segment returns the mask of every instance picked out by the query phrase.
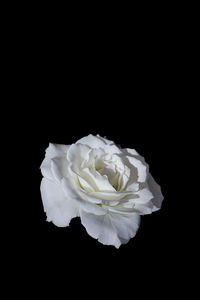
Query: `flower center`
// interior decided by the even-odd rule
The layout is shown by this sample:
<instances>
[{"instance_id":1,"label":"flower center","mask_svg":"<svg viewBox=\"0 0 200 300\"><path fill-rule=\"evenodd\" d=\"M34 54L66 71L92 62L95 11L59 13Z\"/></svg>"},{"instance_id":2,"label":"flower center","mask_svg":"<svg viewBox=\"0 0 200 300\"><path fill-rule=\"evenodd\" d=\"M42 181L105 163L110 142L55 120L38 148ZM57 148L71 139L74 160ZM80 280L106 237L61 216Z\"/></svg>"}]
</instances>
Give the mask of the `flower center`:
<instances>
[{"instance_id":1,"label":"flower center","mask_svg":"<svg viewBox=\"0 0 200 300\"><path fill-rule=\"evenodd\" d=\"M119 178L120 174L117 170L117 169L116 165L112 162L109 163L102 160L98 160L95 165L95 170L99 172L102 176L106 175L110 184L114 187L117 192L119 185Z\"/></svg>"}]
</instances>

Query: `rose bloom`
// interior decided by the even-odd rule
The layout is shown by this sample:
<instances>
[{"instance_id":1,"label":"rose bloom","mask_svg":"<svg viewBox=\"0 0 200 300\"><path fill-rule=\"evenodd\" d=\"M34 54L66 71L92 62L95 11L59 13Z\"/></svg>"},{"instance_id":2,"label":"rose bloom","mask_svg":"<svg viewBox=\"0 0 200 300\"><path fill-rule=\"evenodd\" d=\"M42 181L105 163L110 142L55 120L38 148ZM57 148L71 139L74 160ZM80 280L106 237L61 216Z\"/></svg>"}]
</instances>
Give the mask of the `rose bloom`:
<instances>
[{"instance_id":1,"label":"rose bloom","mask_svg":"<svg viewBox=\"0 0 200 300\"><path fill-rule=\"evenodd\" d=\"M78 140L75 144L67 145L49 144L45 157L41 165L41 170L43 177L41 184L41 192L43 204L47 217L47 221L52 222L59 227L64 227L68 226L72 218L80 217L82 223L89 235L96 239L104 245L114 245L117 249L122 244L127 243L136 233L139 227L141 215L148 214L160 209L163 198L160 187L154 180L149 172L149 167L142 157L133 149L122 149L113 142L98 135L96 136L90 135Z\"/></svg>"}]
</instances>

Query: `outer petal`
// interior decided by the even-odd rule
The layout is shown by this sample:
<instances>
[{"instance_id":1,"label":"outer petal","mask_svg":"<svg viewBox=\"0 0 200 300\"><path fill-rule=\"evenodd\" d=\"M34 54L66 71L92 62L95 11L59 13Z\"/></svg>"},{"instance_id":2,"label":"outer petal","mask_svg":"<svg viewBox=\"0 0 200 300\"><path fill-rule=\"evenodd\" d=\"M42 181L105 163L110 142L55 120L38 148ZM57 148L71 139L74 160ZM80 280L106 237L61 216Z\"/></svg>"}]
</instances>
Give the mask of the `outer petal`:
<instances>
[{"instance_id":1,"label":"outer petal","mask_svg":"<svg viewBox=\"0 0 200 300\"><path fill-rule=\"evenodd\" d=\"M80 165L83 160L87 159L90 149L87 145L83 145L79 144L76 143L71 145L67 154L67 158L69 162L73 163L75 165L80 166Z\"/></svg>"},{"instance_id":2,"label":"outer petal","mask_svg":"<svg viewBox=\"0 0 200 300\"><path fill-rule=\"evenodd\" d=\"M87 145L91 147L92 148L102 148L106 145L113 144L114 142L108 140L99 136L100 135L95 136L91 134L90 134L87 136L82 138L75 143L79 143Z\"/></svg>"},{"instance_id":3,"label":"outer petal","mask_svg":"<svg viewBox=\"0 0 200 300\"><path fill-rule=\"evenodd\" d=\"M87 136L82 138L76 142L76 144L79 143L86 145L87 145L92 148L103 148L106 152L107 153L113 154L114 153L121 153L121 150L111 141L105 138L100 137L99 135L95 136L90 134L90 135Z\"/></svg>"},{"instance_id":4,"label":"outer petal","mask_svg":"<svg viewBox=\"0 0 200 300\"><path fill-rule=\"evenodd\" d=\"M123 208L124 208L130 211L134 211L142 215L152 213L153 204L152 204L151 200L153 199L153 195L150 190L146 187L136 192L132 195L130 195L128 202L123 204Z\"/></svg>"},{"instance_id":5,"label":"outer petal","mask_svg":"<svg viewBox=\"0 0 200 300\"><path fill-rule=\"evenodd\" d=\"M41 192L44 209L46 213L48 221L52 221L55 225L59 227L63 227L68 226L71 219L77 216L79 216L79 212L78 208L73 200L74 199L69 199L65 197L62 191L62 189L60 185L49 180L45 178L43 178L41 184Z\"/></svg>"},{"instance_id":6,"label":"outer petal","mask_svg":"<svg viewBox=\"0 0 200 300\"><path fill-rule=\"evenodd\" d=\"M149 185L146 185L146 187L142 189L137 192L133 193L134 194L126 197L130 199L125 203L121 204L124 206L119 208L119 210L124 209L131 212L134 211L142 215L149 214L155 211L160 209L162 203L163 197L161 192L160 187L154 180L150 174L149 177ZM117 210L118 208L119 207L114 208Z\"/></svg>"},{"instance_id":7,"label":"outer petal","mask_svg":"<svg viewBox=\"0 0 200 300\"><path fill-rule=\"evenodd\" d=\"M149 174L148 183L150 189L154 197L151 201L152 201L153 205L154 205L152 211L156 211L160 209L162 204L162 202L164 198L162 194L160 186L156 183L151 174Z\"/></svg>"},{"instance_id":8,"label":"outer petal","mask_svg":"<svg viewBox=\"0 0 200 300\"><path fill-rule=\"evenodd\" d=\"M137 158L131 156L127 156L128 159L130 163L133 167L137 169L138 177L138 182L145 182L147 177L147 169L146 165L144 165L142 161L141 161Z\"/></svg>"},{"instance_id":9,"label":"outer petal","mask_svg":"<svg viewBox=\"0 0 200 300\"><path fill-rule=\"evenodd\" d=\"M67 145L53 144L50 143L47 149L46 150L46 154L44 159L40 167L41 168L41 172L44 177L49 179L53 179L53 177L51 167L51 159L55 158L56 157L65 157L70 146Z\"/></svg>"},{"instance_id":10,"label":"outer petal","mask_svg":"<svg viewBox=\"0 0 200 300\"><path fill-rule=\"evenodd\" d=\"M123 149L122 149L125 154L128 155L130 154L135 156L138 155L139 155L137 151L135 149L125 148Z\"/></svg>"},{"instance_id":11,"label":"outer petal","mask_svg":"<svg viewBox=\"0 0 200 300\"><path fill-rule=\"evenodd\" d=\"M133 156L141 161L147 166L149 165L145 162L145 161L144 157L139 154L135 149L125 148L123 148L122 151L126 156Z\"/></svg>"},{"instance_id":12,"label":"outer petal","mask_svg":"<svg viewBox=\"0 0 200 300\"><path fill-rule=\"evenodd\" d=\"M83 211L80 211L81 222L86 229L89 235L90 235L94 238L98 239L98 241L105 245L112 245L119 249L120 244L124 244L128 242L130 238L134 237L139 227L140 220L140 216L134 212L130 215L116 214L110 213L103 216L95 216L91 214L87 213Z\"/></svg>"},{"instance_id":13,"label":"outer petal","mask_svg":"<svg viewBox=\"0 0 200 300\"><path fill-rule=\"evenodd\" d=\"M147 203L151 200L153 199L153 195L149 189L148 188L144 188L135 193L136 196L137 194L137 198L134 199L134 202L137 203Z\"/></svg>"},{"instance_id":14,"label":"outer petal","mask_svg":"<svg viewBox=\"0 0 200 300\"><path fill-rule=\"evenodd\" d=\"M67 153L70 146L70 145L54 144L50 143L47 149L46 150L46 156L50 158L58 157L63 156L65 156Z\"/></svg>"},{"instance_id":15,"label":"outer petal","mask_svg":"<svg viewBox=\"0 0 200 300\"><path fill-rule=\"evenodd\" d=\"M68 162L66 158L62 157L56 157L51 160L51 169L54 179L59 183L61 182L62 178L68 176Z\"/></svg>"},{"instance_id":16,"label":"outer petal","mask_svg":"<svg viewBox=\"0 0 200 300\"><path fill-rule=\"evenodd\" d=\"M51 159L47 157L45 157L40 167L42 175L46 178L50 179L51 180L53 179L53 175L51 169Z\"/></svg>"}]
</instances>

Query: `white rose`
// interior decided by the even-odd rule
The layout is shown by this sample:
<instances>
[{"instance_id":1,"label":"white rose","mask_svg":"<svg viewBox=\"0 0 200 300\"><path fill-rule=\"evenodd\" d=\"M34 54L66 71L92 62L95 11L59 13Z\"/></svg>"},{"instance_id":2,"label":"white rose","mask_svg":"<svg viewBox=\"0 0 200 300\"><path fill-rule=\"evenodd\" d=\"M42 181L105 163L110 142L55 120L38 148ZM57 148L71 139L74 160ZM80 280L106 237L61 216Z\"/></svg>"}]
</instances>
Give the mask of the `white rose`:
<instances>
[{"instance_id":1,"label":"white rose","mask_svg":"<svg viewBox=\"0 0 200 300\"><path fill-rule=\"evenodd\" d=\"M50 144L46 151L46 154L41 166L41 171L44 177L41 183L41 194L44 207L47 217L47 221L52 221L56 226L63 227L68 226L72 218L76 217L80 217L82 223L89 235L106 245L114 245L117 249L122 244L127 243L130 238L134 237L139 227L140 221L140 215L148 214L159 209L160 209L163 198L160 187L154 180L150 174L149 169L143 158L134 149L122 149L118 147L111 141L98 135L96 136L90 135L77 141L76 143L69 146L65 145Z\"/></svg>"}]
</instances>

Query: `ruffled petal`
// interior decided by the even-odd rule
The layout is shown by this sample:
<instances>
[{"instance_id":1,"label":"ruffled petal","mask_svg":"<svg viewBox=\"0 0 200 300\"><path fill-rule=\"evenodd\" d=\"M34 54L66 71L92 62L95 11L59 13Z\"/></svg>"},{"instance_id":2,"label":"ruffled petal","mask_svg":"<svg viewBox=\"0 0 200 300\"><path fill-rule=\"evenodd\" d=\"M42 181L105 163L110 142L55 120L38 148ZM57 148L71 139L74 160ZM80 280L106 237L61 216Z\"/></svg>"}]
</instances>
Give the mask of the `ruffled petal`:
<instances>
[{"instance_id":1,"label":"ruffled petal","mask_svg":"<svg viewBox=\"0 0 200 300\"><path fill-rule=\"evenodd\" d=\"M147 177L147 167L143 162L136 158L131 156L127 156L128 159L130 163L133 167L137 169L138 182L145 182Z\"/></svg>"},{"instance_id":2,"label":"ruffled petal","mask_svg":"<svg viewBox=\"0 0 200 300\"><path fill-rule=\"evenodd\" d=\"M126 189L127 193L128 191L133 192L137 192L139 189L139 184L136 182L134 182L130 184L129 183Z\"/></svg>"},{"instance_id":3,"label":"ruffled petal","mask_svg":"<svg viewBox=\"0 0 200 300\"><path fill-rule=\"evenodd\" d=\"M121 153L121 150L111 141L106 138L100 137L99 135L95 136L90 134L90 135L87 136L82 138L76 142L76 144L79 143L86 145L87 145L92 148L100 148L104 149L106 153L111 153L109 154L117 153Z\"/></svg>"},{"instance_id":4,"label":"ruffled petal","mask_svg":"<svg viewBox=\"0 0 200 300\"><path fill-rule=\"evenodd\" d=\"M148 188L144 188L136 192L129 196L129 200L125 203L123 204L123 208L124 208L130 211L130 212L134 211L142 215L152 213L152 210L153 206L151 200L153 199L153 195L149 189Z\"/></svg>"},{"instance_id":5,"label":"ruffled petal","mask_svg":"<svg viewBox=\"0 0 200 300\"><path fill-rule=\"evenodd\" d=\"M88 234L95 238L100 242L105 245L112 245L119 249L121 244L124 244L128 242L130 238L134 237L139 227L140 220L140 216L134 212L130 215L116 214L109 213L103 216L95 216L91 214L87 213L83 211L80 211L81 224L85 227Z\"/></svg>"},{"instance_id":6,"label":"ruffled petal","mask_svg":"<svg viewBox=\"0 0 200 300\"><path fill-rule=\"evenodd\" d=\"M78 174L78 179L81 187L86 191L89 192L95 191L95 189L91 186L93 185L91 185L83 178L79 175Z\"/></svg>"},{"instance_id":7,"label":"ruffled petal","mask_svg":"<svg viewBox=\"0 0 200 300\"><path fill-rule=\"evenodd\" d=\"M46 150L46 156L50 158L58 157L62 157L66 156L67 153L70 146L70 145L54 144L50 143L47 149Z\"/></svg>"},{"instance_id":8,"label":"ruffled petal","mask_svg":"<svg viewBox=\"0 0 200 300\"><path fill-rule=\"evenodd\" d=\"M147 188L144 188L140 190L139 191L134 193L134 196L135 194L137 198L134 199L134 202L137 203L146 203L153 199L153 195L151 191Z\"/></svg>"},{"instance_id":9,"label":"ruffled petal","mask_svg":"<svg viewBox=\"0 0 200 300\"><path fill-rule=\"evenodd\" d=\"M100 135L95 136L91 134L89 134L89 135L80 139L76 142L76 144L79 143L87 145L92 148L102 148L106 145L113 144L113 142L99 136Z\"/></svg>"},{"instance_id":10,"label":"ruffled petal","mask_svg":"<svg viewBox=\"0 0 200 300\"><path fill-rule=\"evenodd\" d=\"M114 206L118 204L119 204L119 201L118 200L114 200L113 198L113 200L101 199L101 198L90 193L91 194L89 194L82 190L79 190L79 192L85 200L86 200L92 203L102 204L110 206Z\"/></svg>"},{"instance_id":11,"label":"ruffled petal","mask_svg":"<svg viewBox=\"0 0 200 300\"><path fill-rule=\"evenodd\" d=\"M129 240L135 236L140 224L140 215L136 213L132 213L131 215L119 214L112 214L111 212L110 217L111 221L116 230L117 234L119 237L122 243L123 244L127 243Z\"/></svg>"},{"instance_id":12,"label":"ruffled petal","mask_svg":"<svg viewBox=\"0 0 200 300\"><path fill-rule=\"evenodd\" d=\"M127 155L132 154L130 155L136 156L140 155L139 154L135 149L125 148L121 150Z\"/></svg>"},{"instance_id":13,"label":"ruffled petal","mask_svg":"<svg viewBox=\"0 0 200 300\"><path fill-rule=\"evenodd\" d=\"M102 215L106 214L107 210L96 204L91 203L84 199L82 195L82 198L81 195L77 193L77 187L76 190L74 189L71 183L68 178L63 178L61 182L62 182L62 186L65 196L69 198L69 199L73 199L77 203L78 207L87 212L97 215Z\"/></svg>"},{"instance_id":14,"label":"ruffled petal","mask_svg":"<svg viewBox=\"0 0 200 300\"><path fill-rule=\"evenodd\" d=\"M115 189L110 183L108 179L107 175L101 175L97 172L96 171L94 175L89 168L84 168L81 172L80 174L83 174L83 178L87 178L90 183L92 180L92 185L96 187L95 190L100 191L115 191Z\"/></svg>"},{"instance_id":15,"label":"ruffled petal","mask_svg":"<svg viewBox=\"0 0 200 300\"><path fill-rule=\"evenodd\" d=\"M62 157L58 157L51 159L51 170L53 177L53 178L56 182L60 183L63 177L67 177L70 176L69 171L68 173L68 168L69 164L66 158Z\"/></svg>"},{"instance_id":16,"label":"ruffled petal","mask_svg":"<svg viewBox=\"0 0 200 300\"><path fill-rule=\"evenodd\" d=\"M124 203L123 204L123 208L121 207L120 206L119 210L123 210L124 209L130 212L134 211L142 215L149 214L155 211L160 209L162 202L163 198L159 184L158 186L152 177L153 176L150 176L149 181L148 180L149 184L148 186L140 190L139 191L127 196L128 201ZM117 210L118 208L119 207L114 208Z\"/></svg>"},{"instance_id":17,"label":"ruffled petal","mask_svg":"<svg viewBox=\"0 0 200 300\"><path fill-rule=\"evenodd\" d=\"M62 189L60 185L49 180L45 178L43 178L41 184L41 192L44 209L46 213L47 217L47 221L52 221L55 225L59 227L63 227L68 226L72 218L79 216L79 211L77 206L73 199L66 198L63 193Z\"/></svg>"},{"instance_id":18,"label":"ruffled petal","mask_svg":"<svg viewBox=\"0 0 200 300\"><path fill-rule=\"evenodd\" d=\"M53 176L51 168L51 159L49 157L45 157L40 167L42 175L46 178L52 180L53 180Z\"/></svg>"},{"instance_id":19,"label":"ruffled petal","mask_svg":"<svg viewBox=\"0 0 200 300\"><path fill-rule=\"evenodd\" d=\"M51 142L46 150L46 152L45 157L40 167L42 175L46 178L49 179L53 180L53 176L51 168L51 160L56 157L65 157L70 146L69 145L55 144L51 144Z\"/></svg>"},{"instance_id":20,"label":"ruffled petal","mask_svg":"<svg viewBox=\"0 0 200 300\"><path fill-rule=\"evenodd\" d=\"M79 144L75 143L77 144L72 144L69 148L68 152L67 153L67 157L68 161L72 163L74 167L75 166L80 167L82 161L87 159L88 158L88 154L90 150L90 148L86 145Z\"/></svg>"},{"instance_id":21,"label":"ruffled petal","mask_svg":"<svg viewBox=\"0 0 200 300\"><path fill-rule=\"evenodd\" d=\"M126 192L120 192L114 191L116 192L102 191L94 191L89 193L90 195L95 197L98 198L110 201L115 200L115 201L117 200L121 200L128 195L132 194L132 192L124 191Z\"/></svg>"},{"instance_id":22,"label":"ruffled petal","mask_svg":"<svg viewBox=\"0 0 200 300\"><path fill-rule=\"evenodd\" d=\"M151 174L149 174L148 183L150 189L153 195L152 204L153 202L153 207L152 211L156 211L160 209L162 204L162 202L164 198L161 191L161 187L156 183Z\"/></svg>"}]
</instances>

